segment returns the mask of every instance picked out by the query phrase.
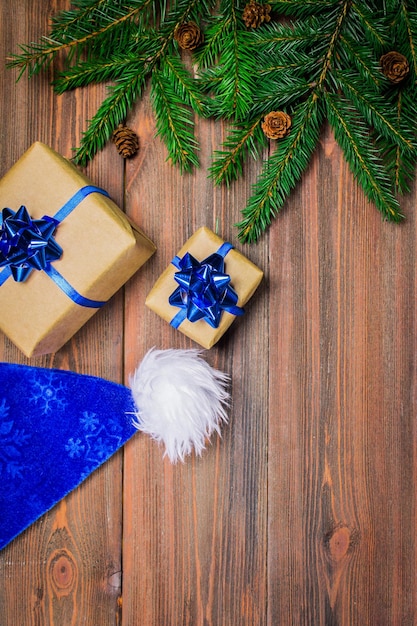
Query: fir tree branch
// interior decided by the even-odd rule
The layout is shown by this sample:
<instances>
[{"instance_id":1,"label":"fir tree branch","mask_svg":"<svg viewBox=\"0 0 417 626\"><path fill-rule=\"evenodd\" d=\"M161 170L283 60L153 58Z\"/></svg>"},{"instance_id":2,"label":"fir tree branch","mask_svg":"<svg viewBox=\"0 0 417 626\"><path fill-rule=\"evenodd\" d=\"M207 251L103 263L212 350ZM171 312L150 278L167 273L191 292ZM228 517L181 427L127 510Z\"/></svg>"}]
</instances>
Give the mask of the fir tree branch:
<instances>
[{"instance_id":1,"label":"fir tree branch","mask_svg":"<svg viewBox=\"0 0 417 626\"><path fill-rule=\"evenodd\" d=\"M417 41L417 16L415 9L410 11L410 4L404 0L396 0L388 3L387 13L392 41L392 47L403 53L409 61L410 69L410 75L405 84L398 87L387 87L384 92L388 105L397 113L397 127L415 129L417 122L417 91L416 87L417 69L416 49ZM378 144L388 171L392 176L395 190L402 194L410 190L410 183L414 176L417 159L416 149L412 151L400 149L400 146L394 146L386 138L380 137Z\"/></svg>"},{"instance_id":2,"label":"fir tree branch","mask_svg":"<svg viewBox=\"0 0 417 626\"><path fill-rule=\"evenodd\" d=\"M52 18L52 22L51 37L64 31L67 38L77 38L77 33L81 29L90 32L94 29L94 23L100 23L104 20L115 19L122 13L128 13L132 8L136 0L116 0L77 0L73 0L71 9L67 10L63 10L57 15ZM151 17L155 23L159 16L164 19L166 4L163 0L151 0L151 2L146 2L144 9L138 16L138 22L142 27L149 24Z\"/></svg>"},{"instance_id":3,"label":"fir tree branch","mask_svg":"<svg viewBox=\"0 0 417 626\"><path fill-rule=\"evenodd\" d=\"M375 48L380 52L389 39L389 30L383 19L378 20L373 13L366 8L366 4L362 2L352 1L352 12L358 16L366 34L368 40L372 42Z\"/></svg>"},{"instance_id":4,"label":"fir tree branch","mask_svg":"<svg viewBox=\"0 0 417 626\"><path fill-rule=\"evenodd\" d=\"M224 19L222 47L216 66L211 69L211 82L213 90L213 98L211 102L211 114L217 117L223 117L228 119L243 120L249 112L253 93L254 77L256 68L254 55L248 55L242 52L250 46L251 38L250 33L245 31L240 13L241 13L240 0L223 0L220 8ZM203 73L202 79L204 83L205 78Z\"/></svg>"},{"instance_id":5,"label":"fir tree branch","mask_svg":"<svg viewBox=\"0 0 417 626\"><path fill-rule=\"evenodd\" d=\"M73 3L76 7L73 9L61 11L58 16L54 16L52 19L52 28L51 33L59 33L63 31L67 33L71 27L77 27L81 24L84 27L85 22L91 20L99 11L103 11L115 2L112 0L92 0L85 5L84 3Z\"/></svg>"},{"instance_id":6,"label":"fir tree branch","mask_svg":"<svg viewBox=\"0 0 417 626\"><path fill-rule=\"evenodd\" d=\"M258 57L263 59L262 63L259 64L257 74L262 77L262 83L269 79L270 74L272 82L276 80L275 72L285 71L288 74L294 75L294 71L298 75L307 73L309 75L317 70L317 60L308 55L300 51L294 55L288 52L284 60L281 54L273 55L269 55L269 60L261 55Z\"/></svg>"},{"instance_id":7,"label":"fir tree branch","mask_svg":"<svg viewBox=\"0 0 417 626\"><path fill-rule=\"evenodd\" d=\"M331 35L328 24L331 22L332 15L328 15L325 24L317 18L313 17L306 23L302 23L296 22L291 25L276 23L264 24L262 29L255 30L252 34L253 40L253 50L259 49L263 50L267 53L271 53L275 50L277 54L286 55L292 51L294 55L299 51L304 51L315 46L326 45L327 40Z\"/></svg>"},{"instance_id":8,"label":"fir tree branch","mask_svg":"<svg viewBox=\"0 0 417 626\"><path fill-rule=\"evenodd\" d=\"M247 28L242 17L247 0L74 0L73 7L54 18L49 35L37 43L20 46L22 53L11 57L9 65L31 75L48 66L60 51L64 51L65 67L53 82L57 92L105 81L114 82L83 136L74 160L83 165L104 145L119 122L124 121L134 102L142 96L145 84L150 78L152 102L158 133L166 144L169 156L185 172L197 163L193 113L202 116L210 115L232 121L232 126L221 150L215 151L209 175L217 182L229 182L243 173L247 157L260 158L267 141L261 129L261 118L272 110L285 112L293 118L290 134L278 142L276 150L265 163L239 225L241 241L256 241L281 207L305 169L317 143L321 123L327 115L336 137L359 184L385 217L397 221L402 218L394 192L407 190L417 163L417 142L414 129L417 125L417 13L414 0L281 0L272 3L272 20L255 28ZM182 53L175 38L175 28L190 20L207 25L203 46L192 55L202 73L193 77L181 60ZM400 85L390 83L379 60L382 53L393 50L401 53L409 60L410 74Z\"/></svg>"},{"instance_id":9,"label":"fir tree branch","mask_svg":"<svg viewBox=\"0 0 417 626\"><path fill-rule=\"evenodd\" d=\"M223 182L228 184L242 174L244 159L248 153L255 159L259 158L260 149L266 146L267 142L264 134L260 129L260 122L263 116L259 116L248 123L236 128L232 128L231 132L223 145L228 151L215 151L213 157L213 162L210 168L210 176L217 185Z\"/></svg>"},{"instance_id":10,"label":"fir tree branch","mask_svg":"<svg viewBox=\"0 0 417 626\"><path fill-rule=\"evenodd\" d=\"M325 56L321 72L317 84L317 92L321 91L327 78L327 75L332 66L332 63L344 22L346 19L353 0L345 0L341 3L341 7L337 17L334 30L330 39L326 55Z\"/></svg>"},{"instance_id":11,"label":"fir tree branch","mask_svg":"<svg viewBox=\"0 0 417 626\"><path fill-rule=\"evenodd\" d=\"M204 43L195 53L195 59L197 64L200 69L216 65L217 60L221 53L223 47L223 43L227 35L229 28L228 20L225 20L221 14L214 16L210 25L206 31Z\"/></svg>"},{"instance_id":12,"label":"fir tree branch","mask_svg":"<svg viewBox=\"0 0 417 626\"><path fill-rule=\"evenodd\" d=\"M192 79L190 75L179 58L173 55L166 55L163 61L168 80L172 81L175 91L184 103L190 106L198 114L204 117L208 115L208 106L207 99L199 88L199 82Z\"/></svg>"},{"instance_id":13,"label":"fir tree branch","mask_svg":"<svg viewBox=\"0 0 417 626\"><path fill-rule=\"evenodd\" d=\"M318 142L320 129L323 118L323 111L317 94L312 94L305 103L301 105L295 115L290 134L278 143L276 150L265 163L263 170L253 190L254 192L242 212L244 218L238 224L240 241L250 243L256 242L270 224L272 219L282 207L290 193L300 179Z\"/></svg>"},{"instance_id":14,"label":"fir tree branch","mask_svg":"<svg viewBox=\"0 0 417 626\"><path fill-rule=\"evenodd\" d=\"M391 177L395 191L401 194L407 193L410 189L410 183L414 175L417 160L416 149L412 150L403 150L398 144L394 144L385 136L380 136L377 141L378 149L383 158L388 173ZM403 91L399 90L395 95L395 99L390 103L395 110L396 114L396 121L398 128L400 126L412 129L415 127L415 121L417 114L415 107L416 98L414 97L410 103L410 96ZM414 116L410 118L410 111L414 111Z\"/></svg>"},{"instance_id":15,"label":"fir tree branch","mask_svg":"<svg viewBox=\"0 0 417 626\"><path fill-rule=\"evenodd\" d=\"M98 151L102 149L116 127L120 123L125 119L130 108L142 92L144 87L144 81L142 73L133 72L129 80L125 80L114 87L110 89L110 94L102 103L95 115L90 122L87 130L83 135L79 148L77 148L74 158L74 162L84 167L89 160L93 158Z\"/></svg>"},{"instance_id":16,"label":"fir tree branch","mask_svg":"<svg viewBox=\"0 0 417 626\"><path fill-rule=\"evenodd\" d=\"M320 14L327 9L332 8L339 3L340 0L281 0L271 3L272 10L276 13L298 18L301 18L313 14Z\"/></svg>"},{"instance_id":17,"label":"fir tree branch","mask_svg":"<svg viewBox=\"0 0 417 626\"><path fill-rule=\"evenodd\" d=\"M345 157L351 168L353 173L363 188L365 193L387 219L391 221L399 221L403 218L398 202L388 184L386 172L378 158L378 154L369 142L369 137L366 129L359 118L353 118L346 103L339 97L336 104L335 97L325 92L325 97L328 118L334 132L336 140L343 150Z\"/></svg>"},{"instance_id":18,"label":"fir tree branch","mask_svg":"<svg viewBox=\"0 0 417 626\"><path fill-rule=\"evenodd\" d=\"M357 69L361 77L368 85L372 89L379 88L381 84L381 75L380 68L373 60L373 52L371 47L363 44L359 45L349 37L341 33L340 40L339 53L343 59L343 63L345 67L353 66Z\"/></svg>"},{"instance_id":19,"label":"fir tree branch","mask_svg":"<svg viewBox=\"0 0 417 626\"><path fill-rule=\"evenodd\" d=\"M380 133L388 138L403 150L414 150L413 142L414 133L405 126L402 130L399 125L399 118L393 119L389 109L383 99L377 93L370 96L366 93L364 86L356 82L354 76L346 72L337 72L336 76L339 82L341 89L345 95L349 95L356 107L358 111L360 111L371 127L373 127Z\"/></svg>"},{"instance_id":20,"label":"fir tree branch","mask_svg":"<svg viewBox=\"0 0 417 626\"><path fill-rule=\"evenodd\" d=\"M192 165L198 165L198 160L195 154L196 144L193 134L187 129L192 126L189 114L175 96L175 92L169 88L158 69L162 61L169 52L172 45L176 25L186 20L197 9L206 11L209 6L205 0L178 0L175 10L167 16L155 38L160 44L154 48L154 54L148 57L142 68L130 67L129 74L125 71L118 84L110 89L110 94L104 101L91 121L87 130L84 134L74 159L77 164L85 165L105 144L118 124L126 117L128 111L142 92L148 75L152 75L153 101L158 133L165 140L170 157L174 163L178 163L183 171L189 170ZM196 105L198 99L194 98L193 103ZM164 116L167 124L163 124ZM180 109L175 109L180 103Z\"/></svg>"},{"instance_id":21,"label":"fir tree branch","mask_svg":"<svg viewBox=\"0 0 417 626\"><path fill-rule=\"evenodd\" d=\"M161 71L154 69L152 74L151 93L151 97L155 111L164 111L164 115L160 117L156 113L157 135L162 137L168 150L169 156L173 163L179 165L181 172L190 171L193 166L198 166L198 159L195 153L197 147L197 143L194 138L193 133L188 129L192 128L193 124L190 114L175 98L174 94L170 93L171 85L166 75Z\"/></svg>"},{"instance_id":22,"label":"fir tree branch","mask_svg":"<svg viewBox=\"0 0 417 626\"><path fill-rule=\"evenodd\" d=\"M85 86L92 83L97 83L116 80L123 77L125 73L132 70L132 67L141 68L145 67L146 57L138 57L137 53L125 54L121 56L110 55L107 60L103 59L99 59L77 64L77 65L59 73L53 84L56 92L61 94L66 91Z\"/></svg>"},{"instance_id":23,"label":"fir tree branch","mask_svg":"<svg viewBox=\"0 0 417 626\"><path fill-rule=\"evenodd\" d=\"M209 18L211 9L216 5L216 0L176 0L173 7L162 22L161 20L160 30L161 36L169 42L173 39L176 26L191 20L198 22L205 18Z\"/></svg>"},{"instance_id":24,"label":"fir tree branch","mask_svg":"<svg viewBox=\"0 0 417 626\"><path fill-rule=\"evenodd\" d=\"M69 59L77 51L82 50L90 41L107 34L110 30L120 26L136 17L143 9L149 5L152 0L132 0L132 4L135 3L140 5L130 9L128 13L124 13L117 18L109 20L107 24L96 30L79 35L68 40L64 29L60 34L56 31L55 37L43 37L40 43L27 46L20 46L23 53L19 55L12 55L8 64L9 67L21 68L20 76L26 69L29 73L29 77L39 72L43 67L51 62L59 52L66 51L69 55Z\"/></svg>"},{"instance_id":25,"label":"fir tree branch","mask_svg":"<svg viewBox=\"0 0 417 626\"><path fill-rule=\"evenodd\" d=\"M257 115L265 114L272 110L279 110L288 108L295 103L303 100L309 94L316 83L307 83L303 78L297 79L296 77L289 81L283 80L282 72L275 73L275 83L277 86L273 92L269 87L269 83L266 85L260 85L255 91L253 102L252 112ZM269 80L272 80L270 75Z\"/></svg>"},{"instance_id":26,"label":"fir tree branch","mask_svg":"<svg viewBox=\"0 0 417 626\"><path fill-rule=\"evenodd\" d=\"M413 22L411 19L410 13L408 9L408 3L404 0L400 0L400 17L405 27L407 35L407 52L409 53L406 55L411 57L411 62L414 72L414 76L417 76L417 60L416 31L416 25L413 29ZM415 25L415 19L414 22Z\"/></svg>"}]
</instances>

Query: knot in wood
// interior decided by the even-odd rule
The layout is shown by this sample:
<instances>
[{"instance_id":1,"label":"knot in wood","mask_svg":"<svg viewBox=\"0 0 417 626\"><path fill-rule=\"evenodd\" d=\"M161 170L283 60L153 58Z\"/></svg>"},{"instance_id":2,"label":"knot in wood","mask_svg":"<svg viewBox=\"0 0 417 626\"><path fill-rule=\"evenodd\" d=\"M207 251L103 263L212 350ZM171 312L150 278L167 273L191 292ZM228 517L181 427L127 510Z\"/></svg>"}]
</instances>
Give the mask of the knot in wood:
<instances>
[{"instance_id":1,"label":"knot in wood","mask_svg":"<svg viewBox=\"0 0 417 626\"><path fill-rule=\"evenodd\" d=\"M49 565L49 574L51 583L56 595L60 597L68 595L72 593L77 581L77 566L71 555L65 550L61 550L54 553L51 557Z\"/></svg>"},{"instance_id":2,"label":"knot in wood","mask_svg":"<svg viewBox=\"0 0 417 626\"><path fill-rule=\"evenodd\" d=\"M337 563L343 560L351 551L356 545L358 541L358 531L355 529L352 530L347 526L343 524L338 524L331 529L326 535L325 540L325 544L328 555L332 561Z\"/></svg>"}]
</instances>

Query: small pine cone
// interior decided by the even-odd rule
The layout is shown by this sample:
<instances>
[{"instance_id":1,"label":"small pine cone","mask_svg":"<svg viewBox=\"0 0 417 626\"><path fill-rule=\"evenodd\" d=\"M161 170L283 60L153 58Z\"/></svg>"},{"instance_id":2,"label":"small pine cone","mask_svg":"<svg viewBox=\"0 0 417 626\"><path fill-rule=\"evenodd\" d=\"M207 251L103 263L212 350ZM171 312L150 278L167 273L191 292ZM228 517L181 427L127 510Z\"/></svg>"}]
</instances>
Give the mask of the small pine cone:
<instances>
[{"instance_id":1,"label":"small pine cone","mask_svg":"<svg viewBox=\"0 0 417 626\"><path fill-rule=\"evenodd\" d=\"M269 139L280 139L286 136L289 132L291 125L291 117L286 113L282 111L272 111L266 115L263 122L261 126L264 133Z\"/></svg>"},{"instance_id":2,"label":"small pine cone","mask_svg":"<svg viewBox=\"0 0 417 626\"><path fill-rule=\"evenodd\" d=\"M407 58L399 52L392 51L383 55L380 59L380 64L384 75L393 83L400 83L409 75L409 64Z\"/></svg>"},{"instance_id":3,"label":"small pine cone","mask_svg":"<svg viewBox=\"0 0 417 626\"><path fill-rule=\"evenodd\" d=\"M260 26L264 22L269 22L271 18L269 14L271 10L269 3L264 5L259 3L254 0L250 0L249 4L246 5L243 11L242 17L246 27L251 28L256 28Z\"/></svg>"},{"instance_id":4,"label":"small pine cone","mask_svg":"<svg viewBox=\"0 0 417 626\"><path fill-rule=\"evenodd\" d=\"M177 25L174 32L174 38L178 43L180 48L186 50L193 50L199 46L203 41L204 37L202 32L199 27L195 22L191 21Z\"/></svg>"},{"instance_id":5,"label":"small pine cone","mask_svg":"<svg viewBox=\"0 0 417 626\"><path fill-rule=\"evenodd\" d=\"M123 158L130 158L134 156L137 152L139 148L139 139L136 133L131 129L127 127L122 124L119 125L115 130L112 135L112 140L116 146L119 153Z\"/></svg>"}]
</instances>

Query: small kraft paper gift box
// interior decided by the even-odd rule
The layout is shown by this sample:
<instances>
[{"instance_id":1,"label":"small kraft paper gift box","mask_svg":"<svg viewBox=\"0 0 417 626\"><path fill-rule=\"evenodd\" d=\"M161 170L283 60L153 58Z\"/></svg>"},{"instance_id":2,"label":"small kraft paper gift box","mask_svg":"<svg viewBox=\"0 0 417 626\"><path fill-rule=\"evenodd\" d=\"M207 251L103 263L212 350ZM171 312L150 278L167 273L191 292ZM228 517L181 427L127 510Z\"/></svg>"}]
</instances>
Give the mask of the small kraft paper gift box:
<instances>
[{"instance_id":1,"label":"small kraft paper gift box","mask_svg":"<svg viewBox=\"0 0 417 626\"><path fill-rule=\"evenodd\" d=\"M152 242L114 203L105 191L95 186L66 159L41 142L35 142L12 167L0 181L0 328L20 349L27 357L55 352L67 342L76 332L148 259L157 249Z\"/></svg>"},{"instance_id":2,"label":"small kraft paper gift box","mask_svg":"<svg viewBox=\"0 0 417 626\"><path fill-rule=\"evenodd\" d=\"M263 272L229 243L225 242L207 227L202 227L191 236L156 282L146 299L145 304L162 318L203 347L209 349L218 341L233 322L236 316L244 313L243 307L252 296L262 279Z\"/></svg>"}]
</instances>

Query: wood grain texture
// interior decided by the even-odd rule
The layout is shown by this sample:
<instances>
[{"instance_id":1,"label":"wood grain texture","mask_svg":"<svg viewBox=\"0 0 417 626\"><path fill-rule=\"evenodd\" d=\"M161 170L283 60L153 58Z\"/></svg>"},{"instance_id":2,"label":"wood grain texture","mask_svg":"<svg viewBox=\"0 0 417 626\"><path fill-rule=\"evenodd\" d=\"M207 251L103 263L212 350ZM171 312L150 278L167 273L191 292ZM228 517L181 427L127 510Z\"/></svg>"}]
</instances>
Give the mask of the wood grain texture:
<instances>
[{"instance_id":1,"label":"wood grain texture","mask_svg":"<svg viewBox=\"0 0 417 626\"><path fill-rule=\"evenodd\" d=\"M294 197L291 214L288 210L271 233L271 263L277 267L277 289L270 290L271 358L270 432L269 481L269 564L270 624L414 624L416 620L412 581L415 564L415 531L413 462L415 446L415 326L415 221L412 197L406 203L407 222L399 227L384 223L356 187L329 130L323 134L320 152Z\"/></svg>"},{"instance_id":2,"label":"wood grain texture","mask_svg":"<svg viewBox=\"0 0 417 626\"><path fill-rule=\"evenodd\" d=\"M221 144L225 131L220 123L197 121L196 130L201 142L201 169L184 177L166 161L166 152L158 138L147 98L136 106L128 122L139 134L141 150L125 167L110 144L86 170L93 182L104 187L159 247L143 269L56 354L30 360L34 364L98 375L124 383L149 347L196 347L192 342L144 307L146 294L187 238L200 226L207 225L232 243L265 271L265 278L246 311L205 358L231 376L232 406L221 438L215 437L202 456L172 467L155 443L139 434L87 481L0 553L0 626L180 626L412 626L417 623L416 550L416 305L416 189L402 203L408 220L400 226L385 223L356 186L330 130L325 126L314 160L279 218L256 246L240 246L235 227L261 164L250 164L243 179L229 188L214 188L207 175L211 152ZM15 73L5 69L5 55L46 32L49 16L70 4L65 0L19 3L19 20L12 0L0 4L0 110L1 114L0 175L4 173L35 139L40 139L68 157L105 92L104 85L57 97L53 94L47 74L15 84ZM0 335L0 360L28 362L7 339Z\"/></svg>"}]
</instances>

